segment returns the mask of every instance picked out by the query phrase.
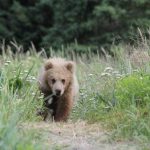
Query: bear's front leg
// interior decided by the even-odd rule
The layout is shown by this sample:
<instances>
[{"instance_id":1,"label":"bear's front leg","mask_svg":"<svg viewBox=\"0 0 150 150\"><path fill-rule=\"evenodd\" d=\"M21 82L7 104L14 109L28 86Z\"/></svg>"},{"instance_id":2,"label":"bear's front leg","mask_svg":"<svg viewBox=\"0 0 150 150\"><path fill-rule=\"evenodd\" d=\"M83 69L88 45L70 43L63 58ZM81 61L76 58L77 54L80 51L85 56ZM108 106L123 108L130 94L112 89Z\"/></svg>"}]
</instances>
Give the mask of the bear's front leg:
<instances>
[{"instance_id":1,"label":"bear's front leg","mask_svg":"<svg viewBox=\"0 0 150 150\"><path fill-rule=\"evenodd\" d=\"M63 122L67 121L68 118L73 105L73 103L72 99L66 98L62 98L64 99L60 99L60 101L59 101L55 116L54 115L54 119L56 122L63 121Z\"/></svg>"}]
</instances>

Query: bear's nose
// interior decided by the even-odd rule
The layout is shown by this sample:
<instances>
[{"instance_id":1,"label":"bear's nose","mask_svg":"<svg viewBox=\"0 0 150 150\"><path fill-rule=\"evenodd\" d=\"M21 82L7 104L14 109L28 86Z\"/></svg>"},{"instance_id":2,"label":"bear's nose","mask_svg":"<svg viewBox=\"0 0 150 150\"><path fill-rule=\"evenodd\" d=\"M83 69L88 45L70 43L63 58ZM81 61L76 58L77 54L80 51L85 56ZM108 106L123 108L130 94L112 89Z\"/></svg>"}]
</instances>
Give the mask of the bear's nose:
<instances>
[{"instance_id":1,"label":"bear's nose","mask_svg":"<svg viewBox=\"0 0 150 150\"><path fill-rule=\"evenodd\" d=\"M58 89L55 91L57 96L60 96L61 92L62 91Z\"/></svg>"}]
</instances>

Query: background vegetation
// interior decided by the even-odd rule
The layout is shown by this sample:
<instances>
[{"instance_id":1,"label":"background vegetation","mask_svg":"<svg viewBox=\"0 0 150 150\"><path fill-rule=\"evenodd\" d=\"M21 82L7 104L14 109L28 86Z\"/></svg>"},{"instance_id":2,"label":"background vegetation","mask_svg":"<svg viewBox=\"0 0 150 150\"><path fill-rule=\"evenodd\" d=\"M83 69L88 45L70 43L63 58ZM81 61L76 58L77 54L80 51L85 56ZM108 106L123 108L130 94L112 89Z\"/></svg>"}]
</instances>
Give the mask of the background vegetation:
<instances>
[{"instance_id":1,"label":"background vegetation","mask_svg":"<svg viewBox=\"0 0 150 150\"><path fill-rule=\"evenodd\" d=\"M79 80L80 88L79 100L74 107L69 120L76 122L85 121L91 124L96 123L98 127L100 122L103 128L109 131L112 139L119 141L124 141L124 140L137 143L139 148L144 150L149 148L150 132L150 119L149 121L150 113L150 71L149 66L150 58L148 54L150 49L150 44L148 40L141 42L137 42L140 46L134 47L127 45L112 46L111 50L116 54L113 57L108 54L104 57L90 53L79 56L74 55L73 59L77 61L77 75ZM37 82L36 78L41 64L46 56L44 50L38 53L36 51L34 47L29 51L25 53L19 52L19 46L12 42L12 43L16 48L17 54L12 53L11 45L2 45L3 54L0 57L0 137L0 149L7 150L11 149L22 150L26 149L33 150L42 148L46 149L47 145L43 141L47 132L43 134L40 130L33 130L31 126L29 130L25 130L29 125L25 123L31 123L35 124L42 119L36 116L36 110L42 107L42 97L37 88ZM62 50L56 53L51 48L51 56L60 56L65 57L64 52ZM136 55L133 56L140 59L134 59L126 53L129 49L133 50ZM56 147L60 145L55 141L55 145L50 143L49 145ZM48 129L53 125L50 123ZM69 54L66 58L70 58ZM145 36L140 38L145 39ZM54 135L52 133L52 140ZM142 44L142 50L140 49Z\"/></svg>"},{"instance_id":2,"label":"background vegetation","mask_svg":"<svg viewBox=\"0 0 150 150\"><path fill-rule=\"evenodd\" d=\"M0 39L5 39L8 41L14 39L18 42L26 47L32 42L35 44L37 48L44 47L47 51L50 46L57 48L62 46L67 47L69 43L72 49L79 51L85 51L88 49L85 47L91 47L92 50L100 49L101 46L107 46L113 43L119 44L120 41L134 43L132 42L136 42L137 34L137 28L140 27L146 35L147 35L150 24L149 16L150 16L150 0L124 0L120 1L106 0L82 0L78 1L70 0L66 2L65 0L5 0L0 0ZM78 40L78 48L74 43Z\"/></svg>"}]
</instances>

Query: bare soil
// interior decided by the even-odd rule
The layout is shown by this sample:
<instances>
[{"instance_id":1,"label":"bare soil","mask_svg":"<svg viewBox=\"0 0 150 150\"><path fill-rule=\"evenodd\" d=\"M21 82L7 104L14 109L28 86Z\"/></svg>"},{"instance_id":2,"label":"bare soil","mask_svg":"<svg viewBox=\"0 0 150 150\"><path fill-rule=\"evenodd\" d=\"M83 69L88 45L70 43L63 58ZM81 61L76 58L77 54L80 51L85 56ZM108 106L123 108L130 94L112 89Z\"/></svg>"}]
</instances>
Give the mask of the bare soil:
<instances>
[{"instance_id":1,"label":"bare soil","mask_svg":"<svg viewBox=\"0 0 150 150\"><path fill-rule=\"evenodd\" d=\"M79 121L75 123L70 122L66 123L61 123L43 122L29 123L23 124L23 128L28 129L33 129L39 131L41 135L44 139L44 143L42 144L46 144L49 148L49 149L68 150L137 150L138 148L134 142L124 141L118 141L116 142L111 140L110 135L110 134L103 129L100 124L89 124L85 122L81 121Z\"/></svg>"}]
</instances>

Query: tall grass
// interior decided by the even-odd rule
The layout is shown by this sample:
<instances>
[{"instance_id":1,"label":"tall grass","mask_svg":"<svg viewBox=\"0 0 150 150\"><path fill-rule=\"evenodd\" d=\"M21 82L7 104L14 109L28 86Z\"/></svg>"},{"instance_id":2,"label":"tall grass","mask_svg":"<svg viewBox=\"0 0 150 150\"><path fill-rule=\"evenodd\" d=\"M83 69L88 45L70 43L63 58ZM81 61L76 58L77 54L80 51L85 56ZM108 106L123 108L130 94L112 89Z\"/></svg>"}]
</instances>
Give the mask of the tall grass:
<instances>
[{"instance_id":1,"label":"tall grass","mask_svg":"<svg viewBox=\"0 0 150 150\"><path fill-rule=\"evenodd\" d=\"M38 63L38 59L34 57L33 58L29 57L24 57L24 55L19 55L21 56L13 57L14 56L2 53L4 54L1 56L0 73L0 126L0 149L5 150L15 150L31 149L29 150L36 149L41 149L41 148L40 144L34 143L32 139L36 133L31 133L27 131L25 133L20 127L19 131L19 126L24 122L38 120L36 116L36 110L42 103L42 102L38 96L38 92L36 84L36 80L35 76L37 72L36 72L35 68L36 68ZM39 101L36 100L39 99ZM36 64L35 62L36 59Z\"/></svg>"},{"instance_id":2,"label":"tall grass","mask_svg":"<svg viewBox=\"0 0 150 150\"><path fill-rule=\"evenodd\" d=\"M104 127L112 132L115 139L124 139L138 140L142 142L148 142L150 138L150 74L149 54L150 48L149 41L142 37L141 36L141 41L135 46L124 45L112 46L111 50L115 56L111 56L102 48L105 57L101 57L97 52L97 56L89 51L88 54L83 54L79 56L71 52L66 53L63 47L57 54L51 47L50 52L51 57L58 56L69 58L77 61L77 74L80 86L80 90L79 99L74 107L70 118L75 121L79 119L88 121L89 123L100 122L104 125ZM23 49L22 46L12 43L6 46L3 42L1 46L2 54L0 57L0 129L0 149L7 150L18 149L16 150L33 149L41 149L40 141L36 132L25 131L20 127L24 122L39 121L41 118L36 117L36 109L42 107L42 98L38 91L36 78L40 67L44 59L47 58L44 49L41 52L37 53L33 44L27 53L22 53ZM138 57L143 53L137 53L138 62L133 59L132 54L133 51L146 53L143 57L147 57L145 62L142 57ZM12 53L12 49L17 49L17 53Z\"/></svg>"},{"instance_id":3,"label":"tall grass","mask_svg":"<svg viewBox=\"0 0 150 150\"><path fill-rule=\"evenodd\" d=\"M113 131L112 134L115 139L123 139L138 140L142 142L141 143L150 141L150 120L149 122L150 114L150 58L149 54L150 50L150 42L143 37L141 37L141 41L136 46L122 45L116 46L112 46L112 50L114 53L114 58L108 55L105 61L102 59L96 60L89 64L84 64L80 65L79 73L80 81L80 100L77 104L73 111L72 118L88 120L89 123L97 122L101 121L106 129Z\"/></svg>"}]
</instances>

